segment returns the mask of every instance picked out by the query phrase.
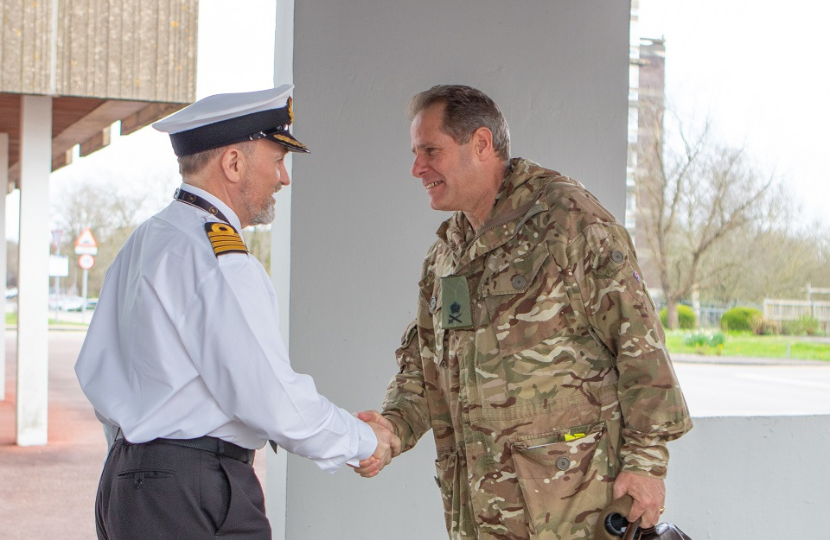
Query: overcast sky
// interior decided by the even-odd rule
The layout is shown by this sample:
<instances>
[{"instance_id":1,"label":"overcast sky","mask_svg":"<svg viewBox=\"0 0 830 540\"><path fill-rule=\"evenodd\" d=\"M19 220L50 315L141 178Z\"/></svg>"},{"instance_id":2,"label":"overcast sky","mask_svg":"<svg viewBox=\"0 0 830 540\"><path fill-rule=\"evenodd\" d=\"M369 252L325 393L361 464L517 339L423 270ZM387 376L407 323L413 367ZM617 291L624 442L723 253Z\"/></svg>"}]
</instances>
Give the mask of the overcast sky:
<instances>
[{"instance_id":1,"label":"overcast sky","mask_svg":"<svg viewBox=\"0 0 830 540\"><path fill-rule=\"evenodd\" d=\"M782 178L803 207L805 221L817 216L830 225L830 179L821 159L830 143L830 77L826 76L830 39L824 27L830 15L830 4L808 0L773 1L761 0L640 0L639 35L666 38L667 99L675 110L690 118L710 118L719 136L731 145L742 146L764 168ZM216 93L264 89L273 85L273 46L275 7L273 0L249 0L231 3L221 0L200 0L197 98ZM147 192L147 213L158 210L171 196L178 183L177 167L167 136L148 127L123 139L115 138L112 145L53 174L50 185L53 207L72 183L87 181L132 192L144 188ZM17 236L16 196L7 197L7 237Z\"/></svg>"},{"instance_id":2,"label":"overcast sky","mask_svg":"<svg viewBox=\"0 0 830 540\"><path fill-rule=\"evenodd\" d=\"M827 67L830 54L830 34L827 30L830 4L811 0L640 0L639 34L644 37L665 37L667 101L686 118L710 118L718 135L728 144L744 148L758 164L784 181L793 196L802 204L804 221L809 222L814 216L830 226L830 175L824 163L830 144L830 78Z\"/></svg>"}]
</instances>

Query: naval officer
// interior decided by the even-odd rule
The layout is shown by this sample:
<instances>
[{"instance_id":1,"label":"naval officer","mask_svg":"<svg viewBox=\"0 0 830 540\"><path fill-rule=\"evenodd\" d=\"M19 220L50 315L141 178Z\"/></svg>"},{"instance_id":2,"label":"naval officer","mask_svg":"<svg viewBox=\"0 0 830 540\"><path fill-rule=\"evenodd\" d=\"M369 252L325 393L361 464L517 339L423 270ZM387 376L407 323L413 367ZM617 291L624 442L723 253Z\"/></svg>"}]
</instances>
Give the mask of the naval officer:
<instances>
[{"instance_id":1,"label":"naval officer","mask_svg":"<svg viewBox=\"0 0 830 540\"><path fill-rule=\"evenodd\" d=\"M376 424L364 423L318 394L311 377L294 372L279 332L278 302L270 280L261 264L249 254L238 231L250 225L270 223L274 217L274 195L290 181L284 164L288 152L309 152L289 131L294 119L290 84L263 91L215 95L201 100L153 126L169 134L184 180L170 205L137 228L109 268L97 309L75 367L79 382L112 440L97 495L95 512L98 538L111 540L160 538L195 539L220 537L270 540L271 533L264 507L263 493L252 467L254 451L270 440L292 452L310 459L326 472L367 459L379 469L388 462L400 443L392 433Z\"/></svg>"}]
</instances>

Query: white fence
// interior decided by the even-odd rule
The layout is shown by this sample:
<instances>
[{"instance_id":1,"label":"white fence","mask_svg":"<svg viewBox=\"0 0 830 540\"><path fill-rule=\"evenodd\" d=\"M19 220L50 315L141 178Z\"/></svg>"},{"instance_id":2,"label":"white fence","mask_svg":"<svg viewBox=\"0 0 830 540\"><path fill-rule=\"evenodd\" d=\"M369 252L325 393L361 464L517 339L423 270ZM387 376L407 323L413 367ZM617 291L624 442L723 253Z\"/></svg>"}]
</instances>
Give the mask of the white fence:
<instances>
[{"instance_id":1,"label":"white fence","mask_svg":"<svg viewBox=\"0 0 830 540\"><path fill-rule=\"evenodd\" d=\"M763 309L764 318L773 321L780 323L786 321L795 321L805 316L811 317L817 320L825 332L830 326L830 302L787 300L764 299Z\"/></svg>"}]
</instances>

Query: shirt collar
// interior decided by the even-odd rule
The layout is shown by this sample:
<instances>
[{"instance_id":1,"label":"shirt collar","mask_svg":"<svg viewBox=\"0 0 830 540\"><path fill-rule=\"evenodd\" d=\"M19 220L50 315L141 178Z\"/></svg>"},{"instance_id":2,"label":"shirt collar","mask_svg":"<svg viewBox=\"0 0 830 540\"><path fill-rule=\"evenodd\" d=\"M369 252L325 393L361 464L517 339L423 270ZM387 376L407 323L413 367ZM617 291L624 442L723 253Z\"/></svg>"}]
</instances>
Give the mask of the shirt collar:
<instances>
[{"instance_id":1,"label":"shirt collar","mask_svg":"<svg viewBox=\"0 0 830 540\"><path fill-rule=\"evenodd\" d=\"M242 231L241 223L235 212L226 204L217 197L211 193L185 182L182 182L180 189L190 192L203 198L215 206L227 217L231 225L238 231Z\"/></svg>"}]
</instances>

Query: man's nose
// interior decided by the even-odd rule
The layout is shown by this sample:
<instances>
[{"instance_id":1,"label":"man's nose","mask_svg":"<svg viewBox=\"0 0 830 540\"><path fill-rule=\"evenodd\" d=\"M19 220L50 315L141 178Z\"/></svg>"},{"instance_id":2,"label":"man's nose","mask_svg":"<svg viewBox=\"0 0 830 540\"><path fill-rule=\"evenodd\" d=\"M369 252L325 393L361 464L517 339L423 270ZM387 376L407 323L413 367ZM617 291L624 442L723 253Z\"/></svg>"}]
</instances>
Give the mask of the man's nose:
<instances>
[{"instance_id":1,"label":"man's nose","mask_svg":"<svg viewBox=\"0 0 830 540\"><path fill-rule=\"evenodd\" d=\"M416 154L412 167L411 172L412 176L419 178L423 175L425 167L422 158Z\"/></svg>"}]
</instances>

